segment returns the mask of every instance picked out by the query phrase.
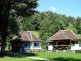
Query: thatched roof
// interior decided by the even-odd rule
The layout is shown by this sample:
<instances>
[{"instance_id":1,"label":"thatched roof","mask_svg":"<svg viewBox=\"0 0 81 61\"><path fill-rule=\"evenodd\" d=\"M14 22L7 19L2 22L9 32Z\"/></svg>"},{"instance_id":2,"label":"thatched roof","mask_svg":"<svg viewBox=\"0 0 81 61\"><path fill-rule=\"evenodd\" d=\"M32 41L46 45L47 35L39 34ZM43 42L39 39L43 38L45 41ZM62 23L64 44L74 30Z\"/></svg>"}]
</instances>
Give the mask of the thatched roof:
<instances>
[{"instance_id":1,"label":"thatched roof","mask_svg":"<svg viewBox=\"0 0 81 61\"><path fill-rule=\"evenodd\" d=\"M42 41L40 40L42 39L38 38L30 32L23 32L18 36L14 37L13 41L14 40L18 40L25 41Z\"/></svg>"},{"instance_id":2,"label":"thatched roof","mask_svg":"<svg viewBox=\"0 0 81 61\"><path fill-rule=\"evenodd\" d=\"M50 41L59 40L79 40L80 39L72 30L68 29L64 30L60 30L55 34L47 39L48 41L52 40Z\"/></svg>"}]
</instances>

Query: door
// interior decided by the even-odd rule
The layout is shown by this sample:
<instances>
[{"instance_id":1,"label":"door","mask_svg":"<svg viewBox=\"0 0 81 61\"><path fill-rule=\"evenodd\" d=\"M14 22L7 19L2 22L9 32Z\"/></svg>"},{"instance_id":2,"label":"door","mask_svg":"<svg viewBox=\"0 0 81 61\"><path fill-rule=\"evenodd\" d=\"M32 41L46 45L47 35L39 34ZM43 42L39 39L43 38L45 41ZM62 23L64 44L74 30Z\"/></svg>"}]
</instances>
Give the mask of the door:
<instances>
[{"instance_id":1,"label":"door","mask_svg":"<svg viewBox=\"0 0 81 61\"><path fill-rule=\"evenodd\" d=\"M26 41L28 42L24 42L24 50L30 50L30 42Z\"/></svg>"}]
</instances>

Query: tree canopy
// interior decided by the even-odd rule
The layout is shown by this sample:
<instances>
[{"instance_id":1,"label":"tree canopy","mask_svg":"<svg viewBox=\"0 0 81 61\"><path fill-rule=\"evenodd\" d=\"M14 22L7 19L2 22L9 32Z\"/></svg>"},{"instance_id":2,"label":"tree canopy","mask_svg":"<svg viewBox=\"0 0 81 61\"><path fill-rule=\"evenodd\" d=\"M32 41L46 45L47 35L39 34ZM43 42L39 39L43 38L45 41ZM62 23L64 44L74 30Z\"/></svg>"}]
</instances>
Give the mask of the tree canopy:
<instances>
[{"instance_id":1,"label":"tree canopy","mask_svg":"<svg viewBox=\"0 0 81 61\"><path fill-rule=\"evenodd\" d=\"M81 30L80 26L81 28L80 20L81 22L81 17L73 18L75 17L70 16L68 17L65 15L54 13L50 11L46 11L44 12L38 12L31 16L32 17L27 18L23 18L21 22L21 25L22 31L30 31L28 30L32 31L30 30L39 31L40 33L40 37L42 40L46 40L46 39L54 34L58 31L64 29L70 29L74 31L76 33L81 34ZM24 21L27 20L27 22Z\"/></svg>"},{"instance_id":2,"label":"tree canopy","mask_svg":"<svg viewBox=\"0 0 81 61\"><path fill-rule=\"evenodd\" d=\"M7 36L10 30L12 33L18 32L16 30L18 30L18 23L17 22L19 21L15 20L20 16L27 17L31 16L34 12L37 12L33 9L36 8L38 6L37 1L39 0L0 0L0 32L2 40L1 45L2 43L1 48L1 52L4 52L5 51L6 41ZM15 30L13 29L15 28ZM10 25L10 26L9 27L9 25ZM17 27L15 27L15 26L16 26Z\"/></svg>"}]
</instances>

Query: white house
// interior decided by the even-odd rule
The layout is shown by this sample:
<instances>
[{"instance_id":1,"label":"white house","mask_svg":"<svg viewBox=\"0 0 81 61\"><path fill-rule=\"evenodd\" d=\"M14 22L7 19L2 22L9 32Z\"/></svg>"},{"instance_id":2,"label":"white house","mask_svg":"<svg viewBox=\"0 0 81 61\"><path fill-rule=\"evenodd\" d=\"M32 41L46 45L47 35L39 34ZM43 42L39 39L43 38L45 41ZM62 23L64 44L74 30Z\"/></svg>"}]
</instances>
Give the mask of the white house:
<instances>
[{"instance_id":1,"label":"white house","mask_svg":"<svg viewBox=\"0 0 81 61\"><path fill-rule=\"evenodd\" d=\"M29 50L33 50L31 49L37 50L41 49L41 39L37 37L30 32L22 32L21 34L14 38L12 42L11 43L12 47L12 51L19 51L22 50L20 51Z\"/></svg>"},{"instance_id":2,"label":"white house","mask_svg":"<svg viewBox=\"0 0 81 61\"><path fill-rule=\"evenodd\" d=\"M54 49L58 50L56 49L61 50L81 50L81 38L78 37L72 30L68 29L64 30L60 30L55 34L47 39L48 41L48 46L51 45L53 45Z\"/></svg>"}]
</instances>

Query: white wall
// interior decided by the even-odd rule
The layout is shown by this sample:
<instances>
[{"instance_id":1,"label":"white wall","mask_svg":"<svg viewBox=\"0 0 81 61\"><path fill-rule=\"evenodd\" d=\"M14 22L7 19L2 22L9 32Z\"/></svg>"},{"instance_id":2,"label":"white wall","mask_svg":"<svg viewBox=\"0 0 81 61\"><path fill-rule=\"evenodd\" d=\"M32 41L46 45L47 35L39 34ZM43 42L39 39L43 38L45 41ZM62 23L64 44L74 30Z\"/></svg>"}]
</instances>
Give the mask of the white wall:
<instances>
[{"instance_id":1,"label":"white wall","mask_svg":"<svg viewBox=\"0 0 81 61\"><path fill-rule=\"evenodd\" d=\"M81 47L81 41L79 41L79 47Z\"/></svg>"},{"instance_id":2,"label":"white wall","mask_svg":"<svg viewBox=\"0 0 81 61\"><path fill-rule=\"evenodd\" d=\"M41 42L31 42L31 49L41 49ZM39 43L39 47L34 47L34 43Z\"/></svg>"},{"instance_id":3,"label":"white wall","mask_svg":"<svg viewBox=\"0 0 81 61\"><path fill-rule=\"evenodd\" d=\"M71 50L81 50L81 41L78 41L78 44L76 44L73 46L71 46Z\"/></svg>"},{"instance_id":4,"label":"white wall","mask_svg":"<svg viewBox=\"0 0 81 61\"><path fill-rule=\"evenodd\" d=\"M53 51L53 46L51 45L49 45L48 48L49 51Z\"/></svg>"}]
</instances>

